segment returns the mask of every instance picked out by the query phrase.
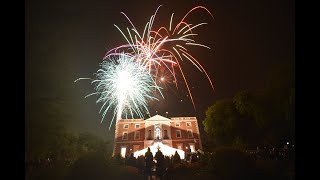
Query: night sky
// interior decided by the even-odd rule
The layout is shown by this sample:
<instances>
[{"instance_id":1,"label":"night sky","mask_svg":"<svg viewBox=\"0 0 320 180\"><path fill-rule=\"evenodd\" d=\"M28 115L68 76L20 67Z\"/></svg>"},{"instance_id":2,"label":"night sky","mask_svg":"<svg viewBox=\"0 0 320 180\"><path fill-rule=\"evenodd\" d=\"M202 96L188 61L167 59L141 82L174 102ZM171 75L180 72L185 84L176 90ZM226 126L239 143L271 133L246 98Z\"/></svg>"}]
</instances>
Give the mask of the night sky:
<instances>
[{"instance_id":1,"label":"night sky","mask_svg":"<svg viewBox=\"0 0 320 180\"><path fill-rule=\"evenodd\" d=\"M196 106L195 111L183 85L178 90L168 87L163 91L167 98L151 102L149 108L151 115L159 114L165 116L165 112L169 111L169 116L197 116L198 119L203 120L206 109L217 100L224 98L231 98L236 92L247 89L257 91L263 89L272 68L287 63L293 70L295 61L294 50L295 43L294 0L288 0L194 0L182 1L162 0L128 1L120 0L115 1L89 0L26 0L25 30L26 40L26 76L25 80L26 92L26 119L40 118L43 122L51 113L58 113L68 129L75 132L89 131L105 137L110 133L108 129L109 121L100 124L101 117L99 113L100 105L95 105L96 97L83 98L94 90L89 81L73 82L77 79L83 77L92 77L99 67L105 53L110 49L126 42L120 33L112 24L117 24L121 29L131 26L120 12L126 13L141 32L144 26L159 5L163 5L160 9L154 23L156 28L160 25L169 25L171 13L175 13L175 20L181 19L190 9L197 5L202 5L208 8L214 16L213 20L209 14L202 10L196 10L187 20L194 23L206 22L209 24L196 29L198 35L197 42L211 47L211 50L199 47L189 47L190 51L200 62L205 68L213 81L215 91L212 90L206 76L191 64L185 66L187 77L191 87Z\"/></svg>"}]
</instances>

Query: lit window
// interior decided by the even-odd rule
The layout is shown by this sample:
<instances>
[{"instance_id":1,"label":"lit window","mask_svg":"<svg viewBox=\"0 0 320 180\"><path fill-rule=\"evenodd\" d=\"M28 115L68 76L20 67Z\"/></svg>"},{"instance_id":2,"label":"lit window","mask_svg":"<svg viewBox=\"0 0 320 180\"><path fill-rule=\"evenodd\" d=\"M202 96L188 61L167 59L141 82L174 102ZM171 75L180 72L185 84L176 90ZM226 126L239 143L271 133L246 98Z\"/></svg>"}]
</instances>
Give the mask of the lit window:
<instances>
[{"instance_id":1,"label":"lit window","mask_svg":"<svg viewBox=\"0 0 320 180\"><path fill-rule=\"evenodd\" d=\"M151 130L148 130L148 135L147 139L150 140L152 139Z\"/></svg>"},{"instance_id":2,"label":"lit window","mask_svg":"<svg viewBox=\"0 0 320 180\"><path fill-rule=\"evenodd\" d=\"M178 122L176 122L175 125L176 127L180 127L180 123Z\"/></svg>"},{"instance_id":3,"label":"lit window","mask_svg":"<svg viewBox=\"0 0 320 180\"><path fill-rule=\"evenodd\" d=\"M125 158L126 152L126 147L121 147L121 157L124 158Z\"/></svg>"},{"instance_id":4,"label":"lit window","mask_svg":"<svg viewBox=\"0 0 320 180\"><path fill-rule=\"evenodd\" d=\"M140 131L136 131L135 134L135 139L140 139Z\"/></svg>"},{"instance_id":5,"label":"lit window","mask_svg":"<svg viewBox=\"0 0 320 180\"><path fill-rule=\"evenodd\" d=\"M181 138L181 130L176 130L176 136L177 138Z\"/></svg>"},{"instance_id":6,"label":"lit window","mask_svg":"<svg viewBox=\"0 0 320 180\"><path fill-rule=\"evenodd\" d=\"M186 125L187 127L191 127L191 122L187 122Z\"/></svg>"},{"instance_id":7,"label":"lit window","mask_svg":"<svg viewBox=\"0 0 320 180\"><path fill-rule=\"evenodd\" d=\"M177 144L177 149L183 150L182 149L182 144Z\"/></svg>"},{"instance_id":8,"label":"lit window","mask_svg":"<svg viewBox=\"0 0 320 180\"><path fill-rule=\"evenodd\" d=\"M124 124L124 128L123 126L124 129L128 129L129 125L128 124Z\"/></svg>"},{"instance_id":9,"label":"lit window","mask_svg":"<svg viewBox=\"0 0 320 180\"><path fill-rule=\"evenodd\" d=\"M193 135L192 130L187 130L188 136L189 138L193 137Z\"/></svg>"},{"instance_id":10,"label":"lit window","mask_svg":"<svg viewBox=\"0 0 320 180\"><path fill-rule=\"evenodd\" d=\"M135 128L140 128L140 124L135 124Z\"/></svg>"},{"instance_id":11,"label":"lit window","mask_svg":"<svg viewBox=\"0 0 320 180\"><path fill-rule=\"evenodd\" d=\"M168 139L168 135L167 130L164 130L164 139Z\"/></svg>"},{"instance_id":12,"label":"lit window","mask_svg":"<svg viewBox=\"0 0 320 180\"><path fill-rule=\"evenodd\" d=\"M195 145L190 143L189 145L190 145L191 152L195 152Z\"/></svg>"},{"instance_id":13,"label":"lit window","mask_svg":"<svg viewBox=\"0 0 320 180\"><path fill-rule=\"evenodd\" d=\"M123 132L122 140L128 140L128 132Z\"/></svg>"}]
</instances>

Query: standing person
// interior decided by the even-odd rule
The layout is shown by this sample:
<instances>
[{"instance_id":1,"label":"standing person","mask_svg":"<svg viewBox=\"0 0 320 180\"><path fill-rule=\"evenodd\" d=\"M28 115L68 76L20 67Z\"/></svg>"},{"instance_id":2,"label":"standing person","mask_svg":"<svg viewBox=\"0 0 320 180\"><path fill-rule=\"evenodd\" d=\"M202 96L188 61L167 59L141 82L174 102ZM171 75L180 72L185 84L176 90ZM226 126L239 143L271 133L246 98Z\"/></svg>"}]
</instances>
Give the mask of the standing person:
<instances>
[{"instance_id":1,"label":"standing person","mask_svg":"<svg viewBox=\"0 0 320 180\"><path fill-rule=\"evenodd\" d=\"M192 156L191 149L189 149L189 152L187 154L188 160L191 165L192 162Z\"/></svg>"},{"instance_id":2,"label":"standing person","mask_svg":"<svg viewBox=\"0 0 320 180\"><path fill-rule=\"evenodd\" d=\"M148 149L146 153L145 154L145 175L147 180L150 175L150 180L152 180L152 174L151 167L152 169L153 156L151 152L149 146Z\"/></svg>"},{"instance_id":3,"label":"standing person","mask_svg":"<svg viewBox=\"0 0 320 180\"><path fill-rule=\"evenodd\" d=\"M161 180L163 176L164 168L164 156L162 152L158 149L157 154L156 152L155 158L157 162L156 167L156 171L157 177L161 178L159 179Z\"/></svg>"}]
</instances>

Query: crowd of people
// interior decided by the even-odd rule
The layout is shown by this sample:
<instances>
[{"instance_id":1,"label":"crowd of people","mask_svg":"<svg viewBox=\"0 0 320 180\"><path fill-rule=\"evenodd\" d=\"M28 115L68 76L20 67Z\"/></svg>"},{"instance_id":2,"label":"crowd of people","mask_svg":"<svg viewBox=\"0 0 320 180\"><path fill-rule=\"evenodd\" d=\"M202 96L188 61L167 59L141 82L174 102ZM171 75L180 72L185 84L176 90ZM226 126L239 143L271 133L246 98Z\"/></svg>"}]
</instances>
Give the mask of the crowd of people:
<instances>
[{"instance_id":1,"label":"crowd of people","mask_svg":"<svg viewBox=\"0 0 320 180\"><path fill-rule=\"evenodd\" d=\"M281 148L264 146L263 147L259 146L258 145L256 150L249 150L246 152L250 153L255 160L294 160L295 158L295 149L294 145L288 146L290 145L285 145Z\"/></svg>"},{"instance_id":2,"label":"crowd of people","mask_svg":"<svg viewBox=\"0 0 320 180\"><path fill-rule=\"evenodd\" d=\"M144 175L146 179L150 178L155 175L157 177L161 179L164 177L172 174L171 169L174 169L173 166L180 163L185 164L191 164L200 160L201 158L201 153L197 152L193 153L190 152L185 154L185 159L182 160L177 152L173 156L169 157L170 156L164 156L160 149L156 153L154 157L151 152L149 147L144 156L140 156L136 159L133 155L133 153L129 156L125 158L126 165L136 166L139 170L140 173ZM246 151L251 155L253 159L258 160L295 160L295 149L294 145L288 146L290 145L285 145L281 148L264 146L257 146L257 150L250 150Z\"/></svg>"},{"instance_id":3,"label":"crowd of people","mask_svg":"<svg viewBox=\"0 0 320 180\"><path fill-rule=\"evenodd\" d=\"M163 154L160 149L158 150L154 156L153 155L149 147L148 149L144 156L140 156L137 158L133 157L133 152L130 156L125 158L125 163L128 165L136 166L141 174L143 174L146 179L150 178L152 180L152 176L156 176L158 178L162 179L166 177L170 176L175 173L170 171L173 170L173 166L179 164L183 163L187 164L188 163L190 164L197 161L198 158L197 153L186 153L185 158L186 156L186 158L182 160L177 152L172 156L171 157L163 155Z\"/></svg>"}]
</instances>

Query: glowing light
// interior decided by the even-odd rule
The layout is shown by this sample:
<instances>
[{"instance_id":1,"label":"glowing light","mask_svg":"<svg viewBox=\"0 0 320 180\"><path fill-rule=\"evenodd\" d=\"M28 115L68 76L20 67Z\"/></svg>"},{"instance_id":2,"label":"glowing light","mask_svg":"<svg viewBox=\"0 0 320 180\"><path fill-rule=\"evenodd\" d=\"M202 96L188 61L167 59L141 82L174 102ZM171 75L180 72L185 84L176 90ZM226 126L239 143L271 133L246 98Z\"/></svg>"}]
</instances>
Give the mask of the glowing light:
<instances>
[{"instance_id":1,"label":"glowing light","mask_svg":"<svg viewBox=\"0 0 320 180\"><path fill-rule=\"evenodd\" d=\"M95 92L86 96L96 95L100 96L96 102L102 104L99 113L103 112L101 122L102 122L107 112L113 110L113 116L109 128L110 129L112 123L115 118L118 120L122 118L122 115L131 116L138 115L141 119L145 113L149 114L147 106L148 101L157 99L152 94L158 91L163 96L157 83L159 68L163 67L170 72L174 80L170 81L175 83L178 89L178 80L175 73L181 73L187 91L195 109L195 104L193 100L192 93L180 62L186 60L196 67L200 71L205 74L213 90L214 90L213 84L208 74L198 60L188 52L188 48L196 46L211 49L208 46L197 43L194 38L197 34L193 32L198 27L208 23L191 24L185 20L190 13L198 9L204 9L213 17L209 10L202 6L197 6L193 8L178 22L176 26L172 26L173 18L173 12L170 19L169 29L163 26L157 29L152 28L157 12L161 6L159 6L146 24L142 34L137 30L133 23L125 13L121 12L126 18L130 24L131 28L126 27L126 31L122 31L117 25L114 25L120 32L126 41L126 44L121 45L110 50L105 54L101 67L96 74L96 79L91 81L95 86ZM160 77L161 81L168 82L169 78ZM81 78L75 81L82 79L90 79L88 78Z\"/></svg>"},{"instance_id":2,"label":"glowing light","mask_svg":"<svg viewBox=\"0 0 320 180\"><path fill-rule=\"evenodd\" d=\"M125 158L126 153L126 149L127 148L123 147L121 149L121 157L124 158Z\"/></svg>"},{"instance_id":3,"label":"glowing light","mask_svg":"<svg viewBox=\"0 0 320 180\"><path fill-rule=\"evenodd\" d=\"M152 146L149 146L151 153L152 153L154 157L159 148L160 150L164 156L168 156L170 157L175 154L176 150L182 160L183 159L185 158L185 152L182 150L171 147L163 144L164 143L159 142L155 142ZM139 151L134 152L134 157L136 157L136 158L142 155L144 156L148 149L149 148L146 148Z\"/></svg>"},{"instance_id":4,"label":"glowing light","mask_svg":"<svg viewBox=\"0 0 320 180\"><path fill-rule=\"evenodd\" d=\"M122 54L114 59L109 59L104 61L101 65L102 68L98 70L96 75L97 79L93 80L92 82L95 86L95 92L90 94L85 97L88 97L94 95L101 95L96 102L102 104L99 114L103 111L101 123L109 109L114 108L113 114L114 114L109 127L110 128L115 116L117 120L121 119L124 113L126 117L129 115L133 118L134 115L138 115L139 117L143 118L143 112L149 113L147 106L148 100L158 100L152 96L154 88L156 89L161 93L160 88L156 86L152 75L148 73L145 67L138 63L133 59ZM89 79L87 78L81 78L77 80L84 79Z\"/></svg>"}]
</instances>

